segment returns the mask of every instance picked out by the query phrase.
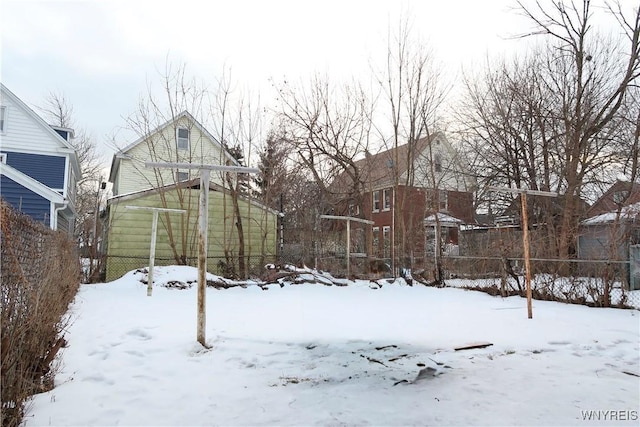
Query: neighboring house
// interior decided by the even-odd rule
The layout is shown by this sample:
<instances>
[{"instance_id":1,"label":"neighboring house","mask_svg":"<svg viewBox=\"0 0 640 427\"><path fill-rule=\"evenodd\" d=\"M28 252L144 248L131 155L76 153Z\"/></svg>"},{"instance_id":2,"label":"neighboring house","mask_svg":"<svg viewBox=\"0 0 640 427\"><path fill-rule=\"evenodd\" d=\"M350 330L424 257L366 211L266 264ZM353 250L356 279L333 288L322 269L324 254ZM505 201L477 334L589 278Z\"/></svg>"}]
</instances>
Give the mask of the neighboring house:
<instances>
[{"instance_id":1,"label":"neighboring house","mask_svg":"<svg viewBox=\"0 0 640 427\"><path fill-rule=\"evenodd\" d=\"M530 227L535 227L541 224L545 224L551 218L560 218L564 209L564 199L561 197L552 197L529 194L527 197L527 216ZM493 224L499 226L514 224L520 225L522 221L522 201L520 195L516 195L501 215L493 218ZM581 198L577 201L578 205L577 211L579 216L585 218L590 207L586 201Z\"/></svg>"},{"instance_id":2,"label":"neighboring house","mask_svg":"<svg viewBox=\"0 0 640 427\"><path fill-rule=\"evenodd\" d=\"M618 180L592 205L586 213L586 217L589 218L602 214L616 211L621 207L628 206L640 202L640 182L634 182Z\"/></svg>"},{"instance_id":3,"label":"neighboring house","mask_svg":"<svg viewBox=\"0 0 640 427\"><path fill-rule=\"evenodd\" d=\"M125 208L131 206L186 210L185 215L160 213L159 217L156 252L157 263L194 264L197 259L197 238L200 186L198 170L146 168L144 162L183 163L214 165L239 165L233 156L188 112L183 112L173 119L163 124L118 152L113 159L109 180L113 185L113 195L108 202L107 251L107 280L111 280L132 269L148 265L152 215L150 211ZM242 251L247 264L252 256L254 261L276 254L277 213L241 195L236 198L240 221L234 215L233 197L219 172L212 171L209 189L208 257L219 259L208 264L208 270L223 273L217 267L232 265L237 273Z\"/></svg>"},{"instance_id":4,"label":"neighboring house","mask_svg":"<svg viewBox=\"0 0 640 427\"><path fill-rule=\"evenodd\" d=\"M397 235L395 245L398 250L396 257L423 257L433 248L434 228L429 217L437 213L448 216L449 221L441 225L442 245L458 245L458 224L473 222L473 194L476 182L443 134L437 133L428 138L422 138L411 147L407 144L372 155L367 153L364 158L355 163L361 182L356 186L345 172L331 185L331 191L339 195L335 210L338 214L363 218L374 221L370 233L370 256L390 258L393 238ZM396 173L398 177L398 184L394 185ZM357 192L349 189L360 188ZM403 250L401 239L405 246Z\"/></svg>"},{"instance_id":5,"label":"neighboring house","mask_svg":"<svg viewBox=\"0 0 640 427\"><path fill-rule=\"evenodd\" d=\"M189 112L185 111L154 129L149 131L137 140L117 152L113 158L108 181L114 184L112 190L114 196L175 183L198 177L198 172L193 170L163 169L145 168L145 162L197 163L201 164L226 165L238 165L236 160ZM211 173L211 181L222 184L219 174Z\"/></svg>"},{"instance_id":6,"label":"neighboring house","mask_svg":"<svg viewBox=\"0 0 640 427\"><path fill-rule=\"evenodd\" d=\"M170 232L176 237L181 235L182 230L186 230L187 248L180 262L195 266L197 262L197 229L199 202L199 180L190 180L162 188L145 190L109 198L109 225L106 280L110 281L133 269L148 265L151 235L151 210L130 209L126 206L178 209L186 209L186 213L159 214L155 257L156 265L177 264L176 255L170 244ZM233 215L233 203L229 191L211 182L209 188L208 260L208 270L222 275L232 270L238 274L239 238ZM245 261L250 266L262 268L267 262L275 262L277 235L278 213L252 200L241 196L237 202L243 226Z\"/></svg>"},{"instance_id":7,"label":"neighboring house","mask_svg":"<svg viewBox=\"0 0 640 427\"><path fill-rule=\"evenodd\" d=\"M76 213L75 205L76 185L81 173L76 153L70 142L74 132L70 129L50 126L38 115L0 82L1 95L0 102L0 191L1 197L9 203L17 210L26 214L54 230L73 232Z\"/></svg>"},{"instance_id":8,"label":"neighboring house","mask_svg":"<svg viewBox=\"0 0 640 427\"><path fill-rule=\"evenodd\" d=\"M629 259L629 251L631 246L640 244L640 183L617 181L594 204L588 211L588 218L581 222L578 245L578 253L580 259L611 260L620 260L625 261Z\"/></svg>"}]
</instances>

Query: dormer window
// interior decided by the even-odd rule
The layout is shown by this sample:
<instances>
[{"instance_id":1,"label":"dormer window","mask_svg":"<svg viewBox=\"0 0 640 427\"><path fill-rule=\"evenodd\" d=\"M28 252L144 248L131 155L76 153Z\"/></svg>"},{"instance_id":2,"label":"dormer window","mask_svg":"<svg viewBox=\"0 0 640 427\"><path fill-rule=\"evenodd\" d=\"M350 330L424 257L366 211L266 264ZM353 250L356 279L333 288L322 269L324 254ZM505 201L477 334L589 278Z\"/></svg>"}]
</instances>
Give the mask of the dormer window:
<instances>
[{"instance_id":1,"label":"dormer window","mask_svg":"<svg viewBox=\"0 0 640 427\"><path fill-rule=\"evenodd\" d=\"M189 138L190 134L189 129L185 128L178 128L177 131L177 146L178 150L189 150Z\"/></svg>"},{"instance_id":2,"label":"dormer window","mask_svg":"<svg viewBox=\"0 0 640 427\"><path fill-rule=\"evenodd\" d=\"M4 106L0 106L0 133L4 133L5 132L6 114L6 107Z\"/></svg>"}]
</instances>

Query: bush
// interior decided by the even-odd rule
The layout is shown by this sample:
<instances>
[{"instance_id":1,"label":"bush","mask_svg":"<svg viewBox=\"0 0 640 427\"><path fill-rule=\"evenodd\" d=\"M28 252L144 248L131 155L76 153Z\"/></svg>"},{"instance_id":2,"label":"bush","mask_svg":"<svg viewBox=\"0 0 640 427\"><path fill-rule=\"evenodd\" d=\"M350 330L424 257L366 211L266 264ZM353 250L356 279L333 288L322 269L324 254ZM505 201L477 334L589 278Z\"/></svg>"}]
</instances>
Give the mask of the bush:
<instances>
[{"instance_id":1,"label":"bush","mask_svg":"<svg viewBox=\"0 0 640 427\"><path fill-rule=\"evenodd\" d=\"M58 351L65 345L63 332L68 323L67 311L79 288L81 268L76 247L73 241L64 233L51 231L42 224L33 222L30 218L14 211L4 201L0 201L1 249L0 271L1 275L1 384L2 426L11 427L20 425L25 411L25 404L31 395L52 389L55 372L52 364Z\"/></svg>"}]
</instances>

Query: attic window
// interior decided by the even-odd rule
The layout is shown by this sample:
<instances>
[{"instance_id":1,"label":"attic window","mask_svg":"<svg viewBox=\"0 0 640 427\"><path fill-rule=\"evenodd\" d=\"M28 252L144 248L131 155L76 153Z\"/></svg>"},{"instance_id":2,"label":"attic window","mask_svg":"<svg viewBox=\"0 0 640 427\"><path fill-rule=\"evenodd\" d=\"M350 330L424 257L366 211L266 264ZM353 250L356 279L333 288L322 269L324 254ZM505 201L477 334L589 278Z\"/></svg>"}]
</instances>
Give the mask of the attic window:
<instances>
[{"instance_id":1,"label":"attic window","mask_svg":"<svg viewBox=\"0 0 640 427\"><path fill-rule=\"evenodd\" d=\"M6 107L4 106L0 106L0 133L4 133L5 131L5 125L6 111Z\"/></svg>"},{"instance_id":2,"label":"attic window","mask_svg":"<svg viewBox=\"0 0 640 427\"><path fill-rule=\"evenodd\" d=\"M180 150L189 150L189 138L190 134L189 129L185 128L178 128L177 131L177 148Z\"/></svg>"}]
</instances>

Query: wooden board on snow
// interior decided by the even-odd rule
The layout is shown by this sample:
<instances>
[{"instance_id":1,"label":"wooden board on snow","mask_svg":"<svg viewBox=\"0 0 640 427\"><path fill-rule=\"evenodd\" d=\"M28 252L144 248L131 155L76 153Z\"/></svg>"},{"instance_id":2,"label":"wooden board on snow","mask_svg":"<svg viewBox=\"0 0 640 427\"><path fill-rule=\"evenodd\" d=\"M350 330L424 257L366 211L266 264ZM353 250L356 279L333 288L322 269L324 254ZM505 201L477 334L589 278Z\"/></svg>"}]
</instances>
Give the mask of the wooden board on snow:
<instances>
[{"instance_id":1,"label":"wooden board on snow","mask_svg":"<svg viewBox=\"0 0 640 427\"><path fill-rule=\"evenodd\" d=\"M465 350L474 349L485 348L493 345L493 343L487 342L473 342L475 343L471 343L460 346L454 348L455 351Z\"/></svg>"}]
</instances>

